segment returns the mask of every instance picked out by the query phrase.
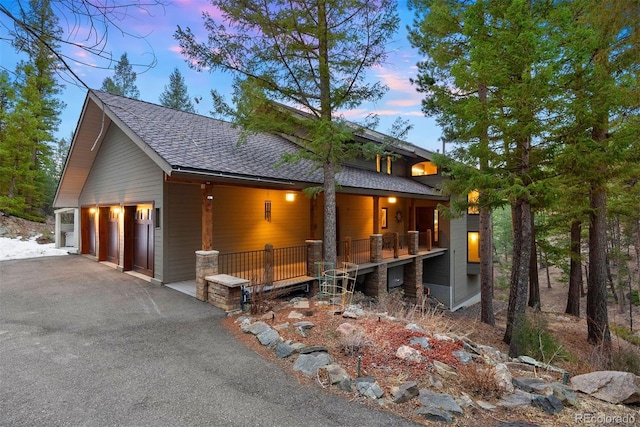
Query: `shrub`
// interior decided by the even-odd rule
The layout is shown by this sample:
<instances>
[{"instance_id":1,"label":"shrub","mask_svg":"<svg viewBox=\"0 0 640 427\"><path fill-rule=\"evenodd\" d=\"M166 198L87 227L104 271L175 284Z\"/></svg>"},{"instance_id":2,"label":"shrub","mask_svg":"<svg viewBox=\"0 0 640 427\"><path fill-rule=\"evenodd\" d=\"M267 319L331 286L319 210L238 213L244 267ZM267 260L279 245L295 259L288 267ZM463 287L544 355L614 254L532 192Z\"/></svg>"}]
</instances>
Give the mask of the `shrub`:
<instances>
[{"instance_id":1,"label":"shrub","mask_svg":"<svg viewBox=\"0 0 640 427\"><path fill-rule=\"evenodd\" d=\"M518 331L514 331L512 339L517 340L518 346L521 351L522 355L526 355L547 364L551 364L554 359L561 359L565 360L570 358L569 353L560 345L556 342L554 338L548 330L546 321L540 313L534 313L526 317L523 327Z\"/></svg>"},{"instance_id":2,"label":"shrub","mask_svg":"<svg viewBox=\"0 0 640 427\"><path fill-rule=\"evenodd\" d=\"M463 389L476 396L486 398L499 398L504 391L500 386L495 376L494 367L487 365L481 365L474 363L465 365L461 365L456 369L458 376L458 382Z\"/></svg>"}]
</instances>

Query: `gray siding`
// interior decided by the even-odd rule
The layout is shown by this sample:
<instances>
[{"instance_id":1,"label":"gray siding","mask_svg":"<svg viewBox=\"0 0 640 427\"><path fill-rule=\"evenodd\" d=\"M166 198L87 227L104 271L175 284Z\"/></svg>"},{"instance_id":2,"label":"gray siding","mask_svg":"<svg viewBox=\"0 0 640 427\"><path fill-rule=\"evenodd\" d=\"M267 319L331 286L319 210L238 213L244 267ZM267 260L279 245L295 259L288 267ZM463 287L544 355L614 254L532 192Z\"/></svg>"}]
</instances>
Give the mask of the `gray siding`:
<instances>
[{"instance_id":1,"label":"gray siding","mask_svg":"<svg viewBox=\"0 0 640 427\"><path fill-rule=\"evenodd\" d=\"M451 220L451 248L450 252L452 260L451 272L452 276L453 296L451 304L452 308L477 295L480 292L478 275L467 275L467 219L465 214L465 217Z\"/></svg>"},{"instance_id":2,"label":"gray siding","mask_svg":"<svg viewBox=\"0 0 640 427\"><path fill-rule=\"evenodd\" d=\"M201 188L197 185L175 184L167 183L166 187L167 193L165 220L166 227L164 232L166 236L165 261L166 272L165 277L165 283L187 280L195 280L195 251L200 250L202 245L201 231L202 227L201 200Z\"/></svg>"},{"instance_id":3,"label":"gray siding","mask_svg":"<svg viewBox=\"0 0 640 427\"><path fill-rule=\"evenodd\" d=\"M163 171L116 126L111 124L100 147L79 198L80 206L134 205L138 203L153 203L155 208L162 208L163 202ZM161 260L163 259L163 242L162 229L156 229L154 237L154 276L158 281L163 281L163 272Z\"/></svg>"}]
</instances>

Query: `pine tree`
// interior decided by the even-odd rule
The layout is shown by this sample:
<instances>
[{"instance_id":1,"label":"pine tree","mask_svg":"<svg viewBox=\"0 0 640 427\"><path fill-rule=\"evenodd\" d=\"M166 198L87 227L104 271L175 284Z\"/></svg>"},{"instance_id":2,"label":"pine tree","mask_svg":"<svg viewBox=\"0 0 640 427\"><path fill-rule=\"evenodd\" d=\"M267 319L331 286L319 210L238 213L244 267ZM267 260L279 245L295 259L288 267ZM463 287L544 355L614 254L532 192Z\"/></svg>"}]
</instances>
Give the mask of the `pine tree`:
<instances>
[{"instance_id":1,"label":"pine tree","mask_svg":"<svg viewBox=\"0 0 640 427\"><path fill-rule=\"evenodd\" d=\"M169 86L165 85L164 91L160 94L160 102L163 106L191 113L195 112L193 104L188 94L188 91L183 77L177 67L176 67L169 77Z\"/></svg>"},{"instance_id":2,"label":"pine tree","mask_svg":"<svg viewBox=\"0 0 640 427\"><path fill-rule=\"evenodd\" d=\"M105 78L102 85L101 90L116 95L125 96L130 98L139 99L140 97L140 93L135 83L137 78L137 75L129 61L126 52L122 54L122 55L119 61L114 68L114 76Z\"/></svg>"},{"instance_id":3,"label":"pine tree","mask_svg":"<svg viewBox=\"0 0 640 427\"><path fill-rule=\"evenodd\" d=\"M324 220L324 258L326 262L336 263L336 174L343 161L372 149L354 141L353 131L337 113L342 109L354 108L363 102L378 100L387 89L381 83L368 83L365 79L365 71L382 63L386 56L387 43L399 24L395 0L295 0L284 4L278 1L261 1L251 0L240 2L213 0L211 4L220 10L221 19L205 13L205 24L208 34L206 42L198 42L192 30L179 28L176 36L183 51L195 68L228 71L234 75L236 113L235 120L246 132L277 132L293 136L304 149L284 159L289 162L304 158L314 162L323 172ZM301 108L308 114L299 115L276 105L274 101ZM301 138L300 129L305 129L306 134Z\"/></svg>"}]
</instances>

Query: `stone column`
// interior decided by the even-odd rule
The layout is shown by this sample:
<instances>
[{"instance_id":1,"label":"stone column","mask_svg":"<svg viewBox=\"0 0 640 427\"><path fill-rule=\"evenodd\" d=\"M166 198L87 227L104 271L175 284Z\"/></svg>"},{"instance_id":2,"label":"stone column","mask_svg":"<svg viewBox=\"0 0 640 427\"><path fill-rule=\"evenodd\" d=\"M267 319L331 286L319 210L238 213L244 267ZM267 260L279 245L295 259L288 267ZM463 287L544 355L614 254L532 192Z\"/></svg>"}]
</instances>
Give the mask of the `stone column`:
<instances>
[{"instance_id":1,"label":"stone column","mask_svg":"<svg viewBox=\"0 0 640 427\"><path fill-rule=\"evenodd\" d=\"M219 265L218 263L219 251L205 251L201 250L196 252L196 298L202 301L208 301L208 285L205 277L207 276L219 274Z\"/></svg>"},{"instance_id":2,"label":"stone column","mask_svg":"<svg viewBox=\"0 0 640 427\"><path fill-rule=\"evenodd\" d=\"M415 299L416 303L420 303L424 293L424 288L422 282L423 262L421 257L414 257L411 263L404 266L404 282L403 286L404 294L407 298Z\"/></svg>"},{"instance_id":3,"label":"stone column","mask_svg":"<svg viewBox=\"0 0 640 427\"><path fill-rule=\"evenodd\" d=\"M367 274L365 282L365 295L374 297L379 298L387 293L387 264L383 263L375 266L372 273Z\"/></svg>"},{"instance_id":4,"label":"stone column","mask_svg":"<svg viewBox=\"0 0 640 427\"><path fill-rule=\"evenodd\" d=\"M382 262L382 256L383 238L382 234L374 234L370 236L370 261L373 263L378 263Z\"/></svg>"},{"instance_id":5,"label":"stone column","mask_svg":"<svg viewBox=\"0 0 640 427\"><path fill-rule=\"evenodd\" d=\"M408 231L408 251L409 255L414 255L418 254L419 250L419 232L417 231Z\"/></svg>"}]
</instances>

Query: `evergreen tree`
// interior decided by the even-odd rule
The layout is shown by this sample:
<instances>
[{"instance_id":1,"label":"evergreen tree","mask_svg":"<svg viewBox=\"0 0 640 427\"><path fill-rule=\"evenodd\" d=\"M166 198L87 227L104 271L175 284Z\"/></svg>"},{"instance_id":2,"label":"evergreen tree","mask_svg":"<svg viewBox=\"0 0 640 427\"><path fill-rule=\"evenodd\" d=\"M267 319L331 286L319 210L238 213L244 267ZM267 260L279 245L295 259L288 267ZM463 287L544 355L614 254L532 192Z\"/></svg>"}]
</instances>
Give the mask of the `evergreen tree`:
<instances>
[{"instance_id":1,"label":"evergreen tree","mask_svg":"<svg viewBox=\"0 0 640 427\"><path fill-rule=\"evenodd\" d=\"M306 157L323 170L324 222L324 260L331 263L336 263L336 174L343 161L372 149L354 141L353 131L337 113L342 109L354 108L363 102L378 100L387 89L382 84L365 82L365 71L382 63L385 59L387 43L399 24L395 0L295 0L290 2L249 0L241 2L213 0L212 5L220 10L220 18L205 13L205 26L208 33L207 42L198 42L192 30L179 28L176 35L183 52L197 69L223 70L232 72L235 78L236 122L247 132L275 132L287 134L296 139L303 149L285 159L290 162ZM274 105L273 100L301 108L307 114L297 114L283 107ZM300 129L305 129L305 134L301 136Z\"/></svg>"},{"instance_id":2,"label":"evergreen tree","mask_svg":"<svg viewBox=\"0 0 640 427\"><path fill-rule=\"evenodd\" d=\"M114 76L105 78L102 85L101 90L113 94L136 99L140 99L140 93L135 83L137 78L137 75L129 61L126 52L122 54L122 55L119 61L114 68Z\"/></svg>"},{"instance_id":3,"label":"evergreen tree","mask_svg":"<svg viewBox=\"0 0 640 427\"><path fill-rule=\"evenodd\" d=\"M190 99L184 79L177 67L176 67L171 74L169 78L169 86L165 85L164 91L160 94L160 102L163 106L191 113L195 112L193 104Z\"/></svg>"},{"instance_id":4,"label":"evergreen tree","mask_svg":"<svg viewBox=\"0 0 640 427\"><path fill-rule=\"evenodd\" d=\"M9 113L7 126L3 132L1 166L4 173L1 184L3 191L0 195L0 209L18 215L33 219L40 219L48 202L46 198L47 175L50 159L50 145L54 140L53 135L59 125L59 115L64 105L57 97L60 92L60 88L55 79L56 61L50 54L50 49L55 47L62 31L58 25L58 20L51 10L49 0L30 0L29 9L23 11L23 19L32 28L37 28L42 35L36 39L31 32L18 30L14 34L14 45L18 51L26 53L29 59L19 63L16 69L16 78L13 82L15 93L15 106Z\"/></svg>"}]
</instances>

